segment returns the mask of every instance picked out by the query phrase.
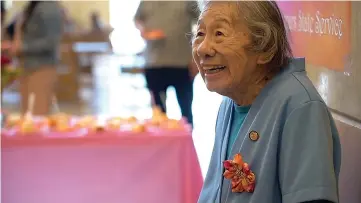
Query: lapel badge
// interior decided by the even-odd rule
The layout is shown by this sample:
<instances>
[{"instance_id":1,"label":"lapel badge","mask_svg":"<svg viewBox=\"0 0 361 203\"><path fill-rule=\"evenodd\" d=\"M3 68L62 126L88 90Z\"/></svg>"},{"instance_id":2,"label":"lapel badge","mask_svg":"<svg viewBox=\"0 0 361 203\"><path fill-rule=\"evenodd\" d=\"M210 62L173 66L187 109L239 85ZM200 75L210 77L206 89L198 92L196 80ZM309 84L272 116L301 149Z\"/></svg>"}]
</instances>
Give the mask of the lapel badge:
<instances>
[{"instance_id":1,"label":"lapel badge","mask_svg":"<svg viewBox=\"0 0 361 203\"><path fill-rule=\"evenodd\" d=\"M257 141L259 138L260 137L258 132L254 131L251 131L249 134L249 138L253 141Z\"/></svg>"}]
</instances>

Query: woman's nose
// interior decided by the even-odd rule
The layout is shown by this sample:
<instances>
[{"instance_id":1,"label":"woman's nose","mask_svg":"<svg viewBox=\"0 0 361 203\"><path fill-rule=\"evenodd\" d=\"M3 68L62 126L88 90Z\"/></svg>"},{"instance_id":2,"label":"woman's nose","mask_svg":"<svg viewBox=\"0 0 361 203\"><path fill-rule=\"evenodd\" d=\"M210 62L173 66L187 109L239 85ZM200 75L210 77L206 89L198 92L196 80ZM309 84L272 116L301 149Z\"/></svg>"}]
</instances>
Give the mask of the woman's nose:
<instances>
[{"instance_id":1,"label":"woman's nose","mask_svg":"<svg viewBox=\"0 0 361 203\"><path fill-rule=\"evenodd\" d=\"M215 55L216 51L214 49L213 44L209 38L208 40L207 36L200 44L198 48L197 49L197 53L199 57L213 57Z\"/></svg>"}]
</instances>

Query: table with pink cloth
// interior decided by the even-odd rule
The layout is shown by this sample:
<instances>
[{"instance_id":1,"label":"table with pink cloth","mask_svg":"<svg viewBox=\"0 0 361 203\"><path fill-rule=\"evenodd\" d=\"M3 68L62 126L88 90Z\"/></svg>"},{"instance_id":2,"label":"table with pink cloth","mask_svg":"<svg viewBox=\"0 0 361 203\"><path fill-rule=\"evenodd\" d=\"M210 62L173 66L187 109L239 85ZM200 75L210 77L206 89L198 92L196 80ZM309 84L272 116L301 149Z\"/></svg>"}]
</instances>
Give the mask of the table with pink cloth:
<instances>
[{"instance_id":1,"label":"table with pink cloth","mask_svg":"<svg viewBox=\"0 0 361 203\"><path fill-rule=\"evenodd\" d=\"M124 134L104 132L85 136L73 136L59 135L55 136L29 135L2 136L1 163L2 168L1 175L1 202L6 203L196 203L203 183L201 171L191 135L187 132L167 132L150 135L146 133Z\"/></svg>"}]
</instances>

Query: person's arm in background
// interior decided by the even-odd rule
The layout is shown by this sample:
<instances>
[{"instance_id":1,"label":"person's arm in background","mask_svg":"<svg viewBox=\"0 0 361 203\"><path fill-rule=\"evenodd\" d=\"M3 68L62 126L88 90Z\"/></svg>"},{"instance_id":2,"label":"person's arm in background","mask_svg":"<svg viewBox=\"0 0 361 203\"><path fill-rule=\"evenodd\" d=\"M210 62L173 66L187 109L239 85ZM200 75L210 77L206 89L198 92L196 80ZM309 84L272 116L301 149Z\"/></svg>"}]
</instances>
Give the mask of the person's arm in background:
<instances>
[{"instance_id":1,"label":"person's arm in background","mask_svg":"<svg viewBox=\"0 0 361 203\"><path fill-rule=\"evenodd\" d=\"M142 32L144 29L144 23L146 16L145 11L145 7L147 3L147 2L142 0L139 5L135 15L134 18L135 25L137 29L138 29Z\"/></svg>"},{"instance_id":2,"label":"person's arm in background","mask_svg":"<svg viewBox=\"0 0 361 203\"><path fill-rule=\"evenodd\" d=\"M22 41L22 45L20 51L22 53L37 53L47 51L52 51L60 42L62 37L63 25L63 21L61 12L61 8L56 3L52 2L46 2L39 4L37 13L42 21L42 26L37 26L37 28L42 30L43 33L45 33L45 37L33 39L25 40Z\"/></svg>"}]
</instances>

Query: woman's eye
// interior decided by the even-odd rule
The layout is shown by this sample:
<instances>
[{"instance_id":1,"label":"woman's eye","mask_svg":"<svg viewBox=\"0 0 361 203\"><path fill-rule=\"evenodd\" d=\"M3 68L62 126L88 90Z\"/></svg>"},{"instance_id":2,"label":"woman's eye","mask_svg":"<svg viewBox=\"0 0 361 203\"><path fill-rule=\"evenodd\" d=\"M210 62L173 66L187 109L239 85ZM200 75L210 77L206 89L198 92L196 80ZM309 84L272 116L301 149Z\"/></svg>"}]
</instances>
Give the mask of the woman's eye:
<instances>
[{"instance_id":1,"label":"woman's eye","mask_svg":"<svg viewBox=\"0 0 361 203\"><path fill-rule=\"evenodd\" d=\"M204 36L204 33L202 32L197 32L196 35L196 37L203 36Z\"/></svg>"},{"instance_id":2,"label":"woman's eye","mask_svg":"<svg viewBox=\"0 0 361 203\"><path fill-rule=\"evenodd\" d=\"M223 36L224 34L220 31L216 31L216 36Z\"/></svg>"}]
</instances>

